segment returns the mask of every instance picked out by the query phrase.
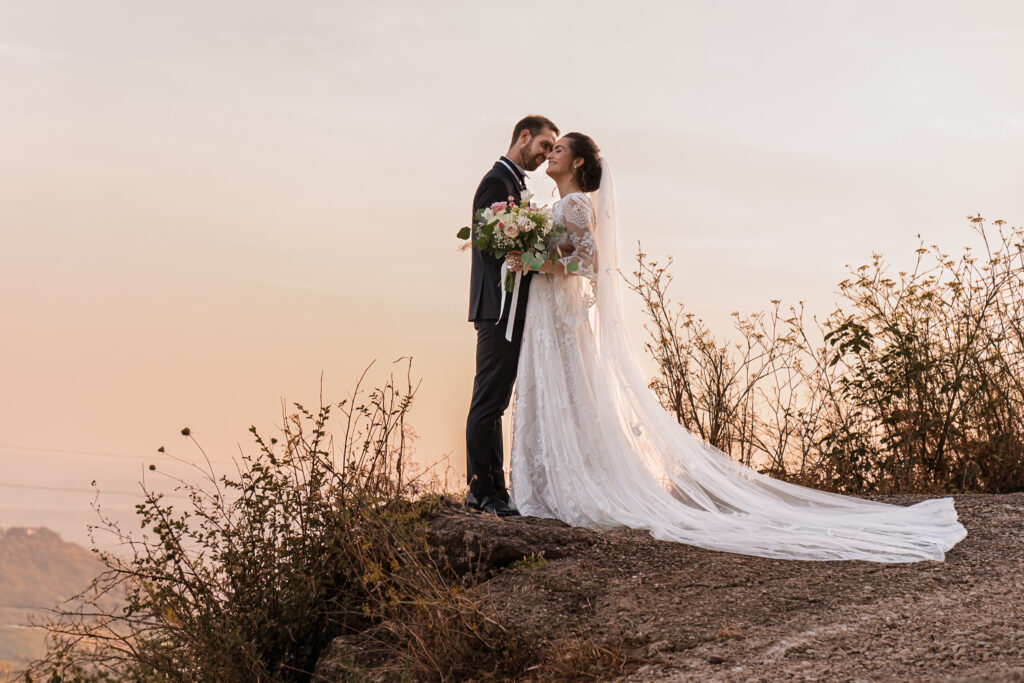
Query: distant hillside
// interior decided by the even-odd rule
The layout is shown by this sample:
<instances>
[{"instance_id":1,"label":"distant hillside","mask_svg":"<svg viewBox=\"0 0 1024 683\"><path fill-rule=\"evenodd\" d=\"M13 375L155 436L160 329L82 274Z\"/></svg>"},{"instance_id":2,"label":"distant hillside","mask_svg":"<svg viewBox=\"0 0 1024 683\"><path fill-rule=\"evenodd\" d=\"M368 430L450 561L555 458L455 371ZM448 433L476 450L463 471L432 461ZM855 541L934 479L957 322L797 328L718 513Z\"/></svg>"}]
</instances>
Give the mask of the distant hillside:
<instances>
[{"instance_id":1,"label":"distant hillside","mask_svg":"<svg viewBox=\"0 0 1024 683\"><path fill-rule=\"evenodd\" d=\"M40 630L24 628L30 618L80 592L103 568L95 555L83 547L62 540L59 535L46 528L13 527L0 530L0 662L7 661L21 663L42 653L44 635Z\"/></svg>"},{"instance_id":2,"label":"distant hillside","mask_svg":"<svg viewBox=\"0 0 1024 683\"><path fill-rule=\"evenodd\" d=\"M46 608L81 591L103 567L93 553L79 545L63 541L58 534L45 528L27 528L15 527L4 530L0 528L0 607Z\"/></svg>"}]
</instances>

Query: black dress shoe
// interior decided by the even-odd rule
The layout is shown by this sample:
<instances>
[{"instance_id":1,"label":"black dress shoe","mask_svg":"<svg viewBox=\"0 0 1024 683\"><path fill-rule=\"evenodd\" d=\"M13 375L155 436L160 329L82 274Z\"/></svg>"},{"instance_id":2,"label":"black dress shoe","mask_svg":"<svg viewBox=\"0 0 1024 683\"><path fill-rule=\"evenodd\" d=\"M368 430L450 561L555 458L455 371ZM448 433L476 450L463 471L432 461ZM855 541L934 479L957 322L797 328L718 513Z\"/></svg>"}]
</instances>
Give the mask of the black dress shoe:
<instances>
[{"instance_id":1,"label":"black dress shoe","mask_svg":"<svg viewBox=\"0 0 1024 683\"><path fill-rule=\"evenodd\" d=\"M465 498L465 506L468 508L479 509L480 503L480 499L472 491L468 491ZM491 495L511 506L511 498L509 492L506 490L500 490Z\"/></svg>"},{"instance_id":2,"label":"black dress shoe","mask_svg":"<svg viewBox=\"0 0 1024 683\"><path fill-rule=\"evenodd\" d=\"M520 516L519 511L497 496L485 496L481 502L480 510L502 517Z\"/></svg>"},{"instance_id":3,"label":"black dress shoe","mask_svg":"<svg viewBox=\"0 0 1024 683\"><path fill-rule=\"evenodd\" d=\"M505 504L511 512L511 516L520 516L521 514L506 493L504 500L503 498Z\"/></svg>"},{"instance_id":4,"label":"black dress shoe","mask_svg":"<svg viewBox=\"0 0 1024 683\"><path fill-rule=\"evenodd\" d=\"M512 502L511 497L508 490L499 490L496 494L499 500L503 501L513 512L512 516L518 515L520 514L515 506Z\"/></svg>"},{"instance_id":5,"label":"black dress shoe","mask_svg":"<svg viewBox=\"0 0 1024 683\"><path fill-rule=\"evenodd\" d=\"M493 514L499 517L503 517L520 516L518 510L511 506L495 494L484 496L478 500L471 492L466 497L466 507L473 510Z\"/></svg>"}]
</instances>

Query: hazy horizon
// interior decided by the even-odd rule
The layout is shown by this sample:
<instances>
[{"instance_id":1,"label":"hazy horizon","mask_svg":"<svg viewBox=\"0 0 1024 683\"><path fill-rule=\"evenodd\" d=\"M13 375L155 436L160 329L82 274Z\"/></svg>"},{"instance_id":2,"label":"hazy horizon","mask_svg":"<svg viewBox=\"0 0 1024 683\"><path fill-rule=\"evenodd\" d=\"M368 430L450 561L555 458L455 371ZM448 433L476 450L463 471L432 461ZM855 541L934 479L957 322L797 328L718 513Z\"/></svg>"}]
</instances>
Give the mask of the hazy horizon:
<instances>
[{"instance_id":1,"label":"hazy horizon","mask_svg":"<svg viewBox=\"0 0 1024 683\"><path fill-rule=\"evenodd\" d=\"M310 3L291 8L268 2L143 5L122 1L0 4L0 217L4 266L0 272L0 522L88 512L90 482L96 480L108 508L127 512L146 463L180 471L155 452L162 445L191 460L199 456L178 433L185 425L224 467L249 442L249 425L268 433L279 423L283 400L314 404L341 400L373 359L372 386L397 358L411 355L422 386L411 416L422 463L450 454L453 467L464 468L464 422L472 383L474 332L467 320L469 262L454 233L467 222L475 184L507 146L514 121L532 112L593 136L614 169L623 257L640 241L653 258L675 257L673 296L723 334L733 312L761 311L772 298L827 314L846 269L881 251L897 268L912 263L918 235L952 253L971 242L967 214L1024 224L1024 90L1024 7L1013 2L655 3L632 7L597 1L581 13L561 4L524 2L513 11L494 3ZM630 336L640 355L642 317L636 299L627 296ZM540 202L553 202L551 182L538 170L528 182Z\"/></svg>"}]
</instances>

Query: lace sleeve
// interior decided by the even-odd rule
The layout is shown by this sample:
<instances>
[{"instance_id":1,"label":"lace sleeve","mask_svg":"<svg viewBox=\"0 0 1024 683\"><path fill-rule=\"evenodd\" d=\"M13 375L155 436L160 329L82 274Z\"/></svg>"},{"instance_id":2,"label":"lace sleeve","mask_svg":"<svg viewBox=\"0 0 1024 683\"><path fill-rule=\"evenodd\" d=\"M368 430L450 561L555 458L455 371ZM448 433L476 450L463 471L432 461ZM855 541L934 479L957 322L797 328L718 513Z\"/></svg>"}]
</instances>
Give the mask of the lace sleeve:
<instances>
[{"instance_id":1,"label":"lace sleeve","mask_svg":"<svg viewBox=\"0 0 1024 683\"><path fill-rule=\"evenodd\" d=\"M563 223L574 251L571 255L558 259L561 264L568 266L572 261L577 263L575 274L585 277L596 282L597 258L596 247L593 231L595 223L595 218L593 209L589 199L583 194L573 194L565 198L562 210Z\"/></svg>"}]
</instances>

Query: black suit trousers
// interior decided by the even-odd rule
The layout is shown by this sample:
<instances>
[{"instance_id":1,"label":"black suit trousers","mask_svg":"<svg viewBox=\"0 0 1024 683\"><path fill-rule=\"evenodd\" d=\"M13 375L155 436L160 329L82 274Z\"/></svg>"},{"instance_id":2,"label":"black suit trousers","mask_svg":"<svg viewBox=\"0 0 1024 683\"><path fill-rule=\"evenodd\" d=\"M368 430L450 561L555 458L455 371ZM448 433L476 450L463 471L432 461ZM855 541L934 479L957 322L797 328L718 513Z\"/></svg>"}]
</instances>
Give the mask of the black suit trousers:
<instances>
[{"instance_id":1,"label":"black suit trousers","mask_svg":"<svg viewBox=\"0 0 1024 683\"><path fill-rule=\"evenodd\" d=\"M511 343L506 338L507 315L498 325L493 321L479 321L474 324L477 333L476 368L472 398L466 428L467 450L467 481L471 492L479 500L484 496L495 494L507 500L508 495L503 468L503 452L502 416L509 405L515 380L525 321L517 316Z\"/></svg>"}]
</instances>

